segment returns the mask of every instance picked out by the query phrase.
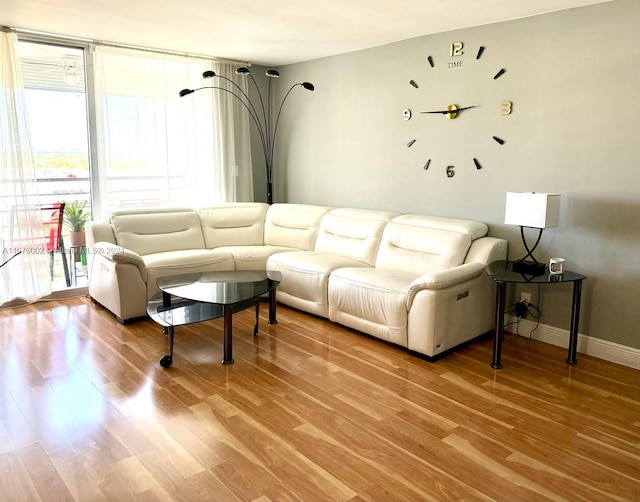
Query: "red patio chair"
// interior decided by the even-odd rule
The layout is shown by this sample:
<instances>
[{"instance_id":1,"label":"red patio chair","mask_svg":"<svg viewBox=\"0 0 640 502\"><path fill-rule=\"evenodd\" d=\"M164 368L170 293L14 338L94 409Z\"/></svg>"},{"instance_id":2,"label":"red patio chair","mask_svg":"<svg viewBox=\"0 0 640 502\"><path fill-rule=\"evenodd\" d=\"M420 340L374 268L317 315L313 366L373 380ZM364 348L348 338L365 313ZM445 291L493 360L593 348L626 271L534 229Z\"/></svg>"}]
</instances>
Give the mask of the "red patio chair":
<instances>
[{"instance_id":1,"label":"red patio chair","mask_svg":"<svg viewBox=\"0 0 640 502\"><path fill-rule=\"evenodd\" d=\"M54 275L54 261L55 253L59 251L61 256L67 287L71 287L71 282L69 270L62 234L62 230L65 202L58 202L56 203L46 204L40 205L45 233L46 245L46 249L50 256L50 272L52 280Z\"/></svg>"}]
</instances>

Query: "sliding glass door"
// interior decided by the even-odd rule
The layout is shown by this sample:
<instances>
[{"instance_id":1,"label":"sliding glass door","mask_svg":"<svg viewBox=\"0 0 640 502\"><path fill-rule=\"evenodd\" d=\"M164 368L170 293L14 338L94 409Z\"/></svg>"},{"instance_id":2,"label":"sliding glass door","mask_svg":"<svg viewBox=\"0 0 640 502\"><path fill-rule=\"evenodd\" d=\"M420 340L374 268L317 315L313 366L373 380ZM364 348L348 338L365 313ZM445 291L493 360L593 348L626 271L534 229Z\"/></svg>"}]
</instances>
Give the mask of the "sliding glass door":
<instances>
[{"instance_id":1,"label":"sliding glass door","mask_svg":"<svg viewBox=\"0 0 640 502\"><path fill-rule=\"evenodd\" d=\"M18 45L24 86L24 93L30 132L39 204L44 205L61 202L70 205L76 201L86 205L87 211L91 212L91 176L89 156L88 123L84 48L27 41L20 41ZM52 280L52 290L86 285L86 274L82 267L82 253L70 249L69 228L63 227L63 240L66 256L59 252L53 253Z\"/></svg>"},{"instance_id":2,"label":"sliding glass door","mask_svg":"<svg viewBox=\"0 0 640 502\"><path fill-rule=\"evenodd\" d=\"M18 47L20 74L16 84L24 98L27 121L31 178L35 181L37 203L83 203L94 219L104 219L114 210L141 206L174 205L196 207L232 201L252 201L253 193L248 114L233 97L234 92L248 92L246 77L235 75L236 64L216 62L212 59L69 41L33 35L14 38ZM74 261L82 254L70 249L69 228L62 233L67 253L54 252L53 290L86 284L86 276ZM183 99L178 95L181 88L201 86L203 71L214 71L218 78L214 89ZM14 183L15 176L2 174L2 183ZM66 273L61 254L67 257L70 273ZM6 241L4 229L0 227L0 238ZM20 267L14 260L12 268Z\"/></svg>"}]
</instances>

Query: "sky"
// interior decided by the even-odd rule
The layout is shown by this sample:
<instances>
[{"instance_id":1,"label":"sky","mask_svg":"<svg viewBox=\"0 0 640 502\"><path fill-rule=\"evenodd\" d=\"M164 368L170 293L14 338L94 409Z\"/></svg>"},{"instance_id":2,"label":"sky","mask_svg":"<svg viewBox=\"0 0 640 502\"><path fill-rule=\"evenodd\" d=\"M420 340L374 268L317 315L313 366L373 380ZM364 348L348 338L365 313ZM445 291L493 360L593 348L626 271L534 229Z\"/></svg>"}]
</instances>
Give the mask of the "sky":
<instances>
[{"instance_id":1,"label":"sky","mask_svg":"<svg viewBox=\"0 0 640 502\"><path fill-rule=\"evenodd\" d=\"M51 151L72 152L87 152L87 131L86 102L84 93L42 90L43 89L26 89L25 93L29 118L32 146L34 152L47 152Z\"/></svg>"}]
</instances>

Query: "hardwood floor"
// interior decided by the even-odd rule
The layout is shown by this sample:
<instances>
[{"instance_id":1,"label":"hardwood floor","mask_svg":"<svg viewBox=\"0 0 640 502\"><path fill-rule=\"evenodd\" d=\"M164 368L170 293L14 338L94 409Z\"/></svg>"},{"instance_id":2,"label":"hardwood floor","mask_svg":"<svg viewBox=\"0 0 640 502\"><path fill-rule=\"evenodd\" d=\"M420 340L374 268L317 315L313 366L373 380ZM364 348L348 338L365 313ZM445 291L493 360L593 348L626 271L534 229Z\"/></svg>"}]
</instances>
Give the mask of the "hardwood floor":
<instances>
[{"instance_id":1,"label":"hardwood floor","mask_svg":"<svg viewBox=\"0 0 640 502\"><path fill-rule=\"evenodd\" d=\"M0 500L5 501L319 501L364 502L476 500L523 501L640 501L640 372L579 354L577 367L567 366L565 349L509 335L503 347L503 371L491 370L491 339L480 340L432 364L412 356L399 349L318 318L279 305L277 325L269 326L262 308L259 336L252 337L253 310L234 315L234 365L221 366L222 320L177 328L173 367L163 370L158 362L167 349L165 336L151 320L122 327L105 309L83 297L0 311Z\"/></svg>"}]
</instances>

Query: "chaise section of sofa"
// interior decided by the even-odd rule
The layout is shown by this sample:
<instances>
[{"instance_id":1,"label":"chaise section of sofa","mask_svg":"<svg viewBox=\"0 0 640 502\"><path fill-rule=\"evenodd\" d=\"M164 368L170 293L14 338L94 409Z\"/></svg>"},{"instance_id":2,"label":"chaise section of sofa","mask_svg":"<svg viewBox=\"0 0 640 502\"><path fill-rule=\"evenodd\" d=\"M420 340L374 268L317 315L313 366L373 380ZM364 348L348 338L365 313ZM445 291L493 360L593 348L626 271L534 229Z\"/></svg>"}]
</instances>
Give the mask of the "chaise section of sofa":
<instances>
[{"instance_id":1,"label":"chaise section of sofa","mask_svg":"<svg viewBox=\"0 0 640 502\"><path fill-rule=\"evenodd\" d=\"M486 237L488 229L484 223L418 215L401 215L391 220L385 227L374 268L347 267L336 270L329 279L329 316L331 320L401 346L427 357L434 357L458 345L490 330L493 322L494 286L484 270L489 262L506 257L506 241Z\"/></svg>"}]
</instances>

